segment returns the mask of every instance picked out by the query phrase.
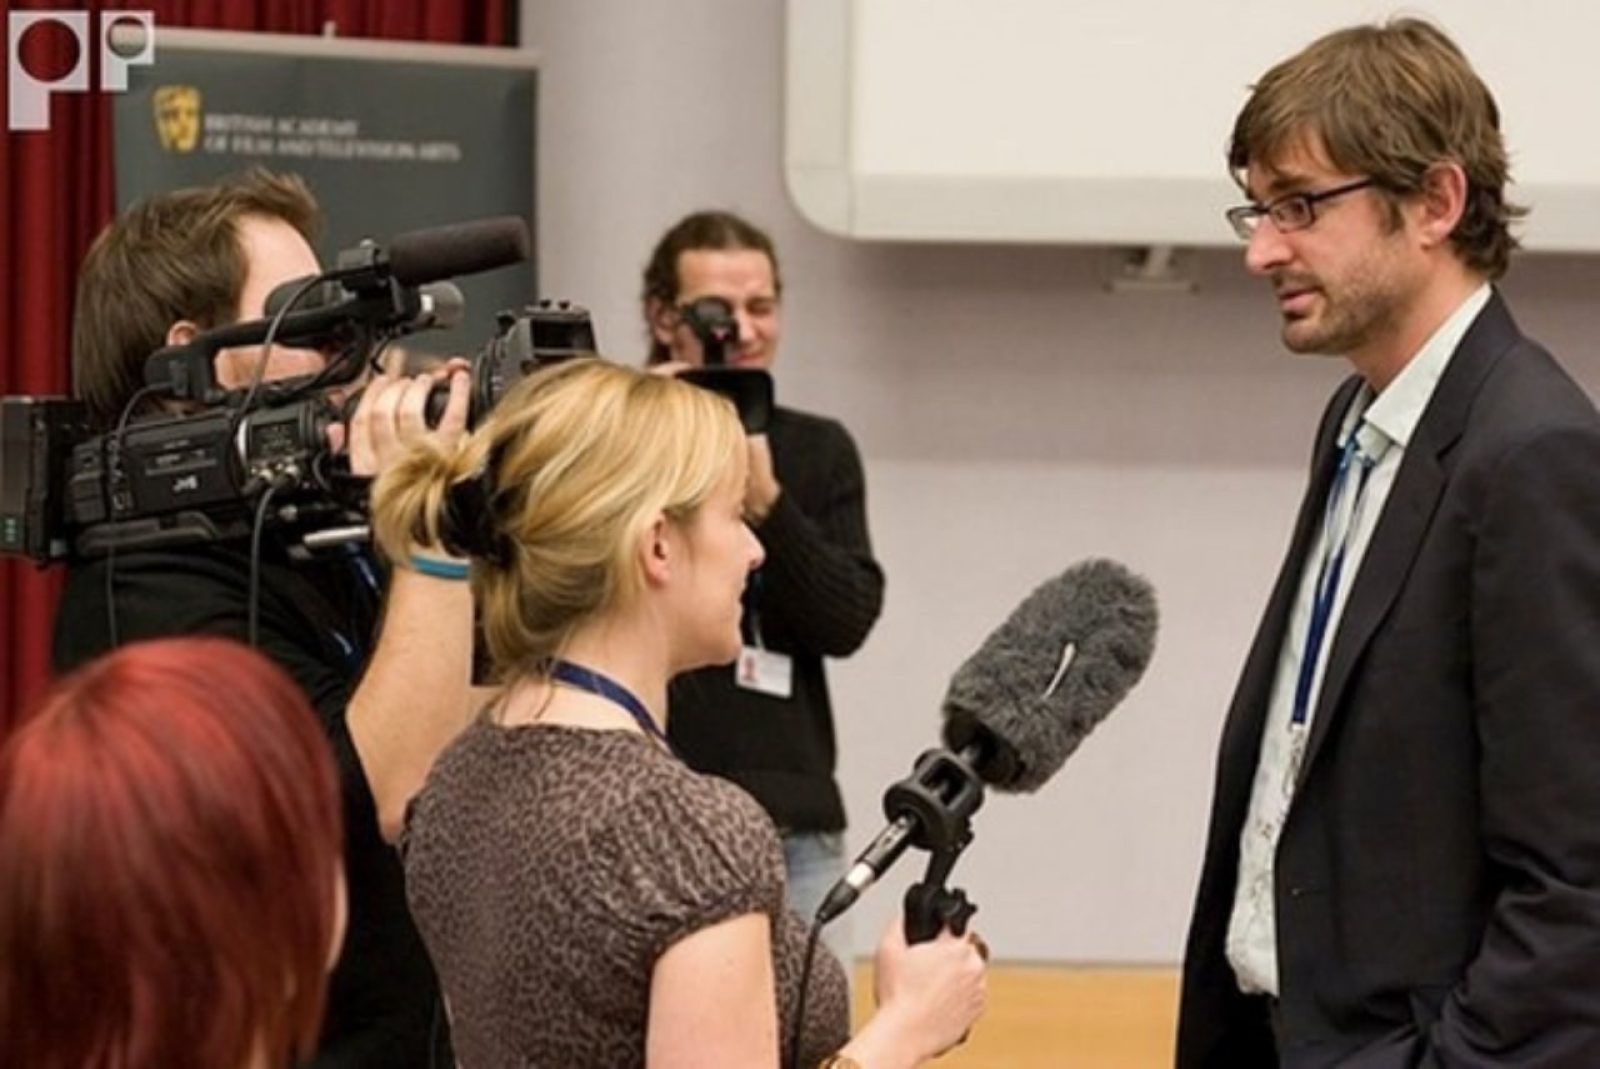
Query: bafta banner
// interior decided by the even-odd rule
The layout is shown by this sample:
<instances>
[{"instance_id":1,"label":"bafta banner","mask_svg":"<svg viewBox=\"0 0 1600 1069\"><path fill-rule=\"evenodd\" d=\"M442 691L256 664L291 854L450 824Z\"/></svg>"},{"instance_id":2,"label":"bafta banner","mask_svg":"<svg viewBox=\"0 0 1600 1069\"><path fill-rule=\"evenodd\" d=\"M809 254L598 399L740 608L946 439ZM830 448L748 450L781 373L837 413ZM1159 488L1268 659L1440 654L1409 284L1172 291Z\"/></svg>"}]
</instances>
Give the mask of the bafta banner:
<instances>
[{"instance_id":1,"label":"bafta banner","mask_svg":"<svg viewBox=\"0 0 1600 1069\"><path fill-rule=\"evenodd\" d=\"M119 208L159 190L204 183L255 165L298 172L307 179L325 211L318 251L326 265L362 238L385 239L410 230L512 213L534 222L536 73L531 53L521 50L179 30L157 27L154 62L131 69L128 89L114 98L116 192ZM494 332L496 311L520 308L537 297L532 259L529 263L457 280L467 299L466 319L454 331L418 334L407 347L472 355Z\"/></svg>"}]
</instances>

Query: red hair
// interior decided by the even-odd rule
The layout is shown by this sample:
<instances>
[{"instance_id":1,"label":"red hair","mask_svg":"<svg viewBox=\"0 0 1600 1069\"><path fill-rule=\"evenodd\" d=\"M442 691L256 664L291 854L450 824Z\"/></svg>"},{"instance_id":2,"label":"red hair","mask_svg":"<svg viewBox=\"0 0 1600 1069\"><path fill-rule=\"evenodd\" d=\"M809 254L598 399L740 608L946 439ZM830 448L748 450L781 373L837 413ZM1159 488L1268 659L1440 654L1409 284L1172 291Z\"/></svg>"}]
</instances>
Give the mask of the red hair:
<instances>
[{"instance_id":1,"label":"red hair","mask_svg":"<svg viewBox=\"0 0 1600 1069\"><path fill-rule=\"evenodd\" d=\"M256 652L223 639L186 637L130 645L83 667L59 682L0 752L0 1043L8 1063L38 1069L235 1069L262 1055L269 1066L310 1054L320 1026L329 953L335 933L342 843L337 781L330 752L304 695L283 671Z\"/></svg>"}]
</instances>

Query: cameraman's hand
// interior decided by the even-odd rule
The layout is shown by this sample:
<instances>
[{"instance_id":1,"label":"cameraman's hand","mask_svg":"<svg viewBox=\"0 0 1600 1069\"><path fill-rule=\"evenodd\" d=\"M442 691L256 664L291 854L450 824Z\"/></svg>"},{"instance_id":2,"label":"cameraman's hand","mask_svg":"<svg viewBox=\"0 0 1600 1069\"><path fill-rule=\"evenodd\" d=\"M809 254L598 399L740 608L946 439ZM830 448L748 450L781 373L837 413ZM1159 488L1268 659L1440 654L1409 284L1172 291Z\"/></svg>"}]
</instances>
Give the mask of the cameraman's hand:
<instances>
[{"instance_id":1,"label":"cameraman's hand","mask_svg":"<svg viewBox=\"0 0 1600 1069\"><path fill-rule=\"evenodd\" d=\"M756 527L766 520L781 493L781 486L776 477L770 444L766 434L749 435L749 472L743 506L743 515L749 526ZM647 370L654 374L676 376L697 366L681 361L666 361L648 365Z\"/></svg>"},{"instance_id":2,"label":"cameraman's hand","mask_svg":"<svg viewBox=\"0 0 1600 1069\"><path fill-rule=\"evenodd\" d=\"M374 476L391 464L414 443L431 434L443 443L453 442L465 433L470 399L470 365L462 358L453 358L436 368L408 378L388 369L374 376L365 388L347 427L351 472L357 475ZM448 379L450 389L448 402L436 428L428 428L425 418L426 402L435 385Z\"/></svg>"},{"instance_id":3,"label":"cameraman's hand","mask_svg":"<svg viewBox=\"0 0 1600 1069\"><path fill-rule=\"evenodd\" d=\"M878 1005L875 1015L844 1049L864 1065L918 1065L941 1054L962 1041L986 1007L986 949L973 932L961 937L945 931L932 941L909 946L905 941L903 918L894 919L878 946L875 962L875 993Z\"/></svg>"},{"instance_id":4,"label":"cameraman's hand","mask_svg":"<svg viewBox=\"0 0 1600 1069\"><path fill-rule=\"evenodd\" d=\"M781 486L776 478L770 444L766 433L747 436L749 462L742 516L751 527L759 526L768 516L781 493Z\"/></svg>"},{"instance_id":5,"label":"cameraman's hand","mask_svg":"<svg viewBox=\"0 0 1600 1069\"><path fill-rule=\"evenodd\" d=\"M676 377L681 373L696 366L685 361L667 360L646 365L645 370L652 374Z\"/></svg>"}]
</instances>

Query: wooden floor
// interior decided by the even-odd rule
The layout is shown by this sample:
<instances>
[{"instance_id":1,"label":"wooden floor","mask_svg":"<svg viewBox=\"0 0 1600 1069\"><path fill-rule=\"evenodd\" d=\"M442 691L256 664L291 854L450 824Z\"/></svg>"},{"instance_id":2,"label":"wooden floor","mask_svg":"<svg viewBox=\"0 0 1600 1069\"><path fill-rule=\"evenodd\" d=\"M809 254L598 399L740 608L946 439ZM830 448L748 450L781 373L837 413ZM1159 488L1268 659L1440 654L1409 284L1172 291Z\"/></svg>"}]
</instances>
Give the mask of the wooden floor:
<instances>
[{"instance_id":1,"label":"wooden floor","mask_svg":"<svg viewBox=\"0 0 1600 1069\"><path fill-rule=\"evenodd\" d=\"M989 972L989 1010L966 1043L934 1064L943 1069L1171 1069L1178 990L1177 970L1049 966L994 963ZM871 968L866 962L857 967L854 990L858 1022L871 1008Z\"/></svg>"}]
</instances>

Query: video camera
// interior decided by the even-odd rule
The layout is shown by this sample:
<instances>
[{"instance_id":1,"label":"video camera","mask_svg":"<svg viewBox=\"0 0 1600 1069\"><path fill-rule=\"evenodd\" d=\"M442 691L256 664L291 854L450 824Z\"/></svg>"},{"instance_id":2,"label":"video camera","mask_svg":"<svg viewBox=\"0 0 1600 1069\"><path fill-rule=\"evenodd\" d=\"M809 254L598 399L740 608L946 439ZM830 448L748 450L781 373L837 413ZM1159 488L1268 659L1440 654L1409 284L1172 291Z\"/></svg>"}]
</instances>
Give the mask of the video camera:
<instances>
[{"instance_id":1,"label":"video camera","mask_svg":"<svg viewBox=\"0 0 1600 1069\"><path fill-rule=\"evenodd\" d=\"M680 378L728 396L736 404L747 433L758 434L766 431L774 404L772 378L765 369L727 366L726 351L740 342L738 322L731 303L719 296L706 296L689 303L680 310L683 320L701 343L702 366L686 369L680 373Z\"/></svg>"},{"instance_id":2,"label":"video camera","mask_svg":"<svg viewBox=\"0 0 1600 1069\"><path fill-rule=\"evenodd\" d=\"M527 258L528 229L520 218L506 217L397 235L386 250L369 240L340 254L333 271L280 285L267 300L268 317L205 331L186 344L159 349L145 361L146 392L199 410L127 419L114 431L94 435L82 403L57 397L0 397L0 553L26 556L41 562L242 537L264 520L310 543L316 535L365 525L366 481L349 476L345 460L329 450L327 430L346 415L325 396L327 387L352 382L383 347L414 331L454 326L465 304L457 287L440 279L504 266ZM588 312L568 303L543 302L498 316L498 332L471 361L471 421L477 421L513 384L541 366L596 351ZM225 392L216 383L213 357L224 348L251 344L312 346L333 354L324 372ZM430 400L430 411L441 411L448 391L442 386Z\"/></svg>"}]
</instances>

